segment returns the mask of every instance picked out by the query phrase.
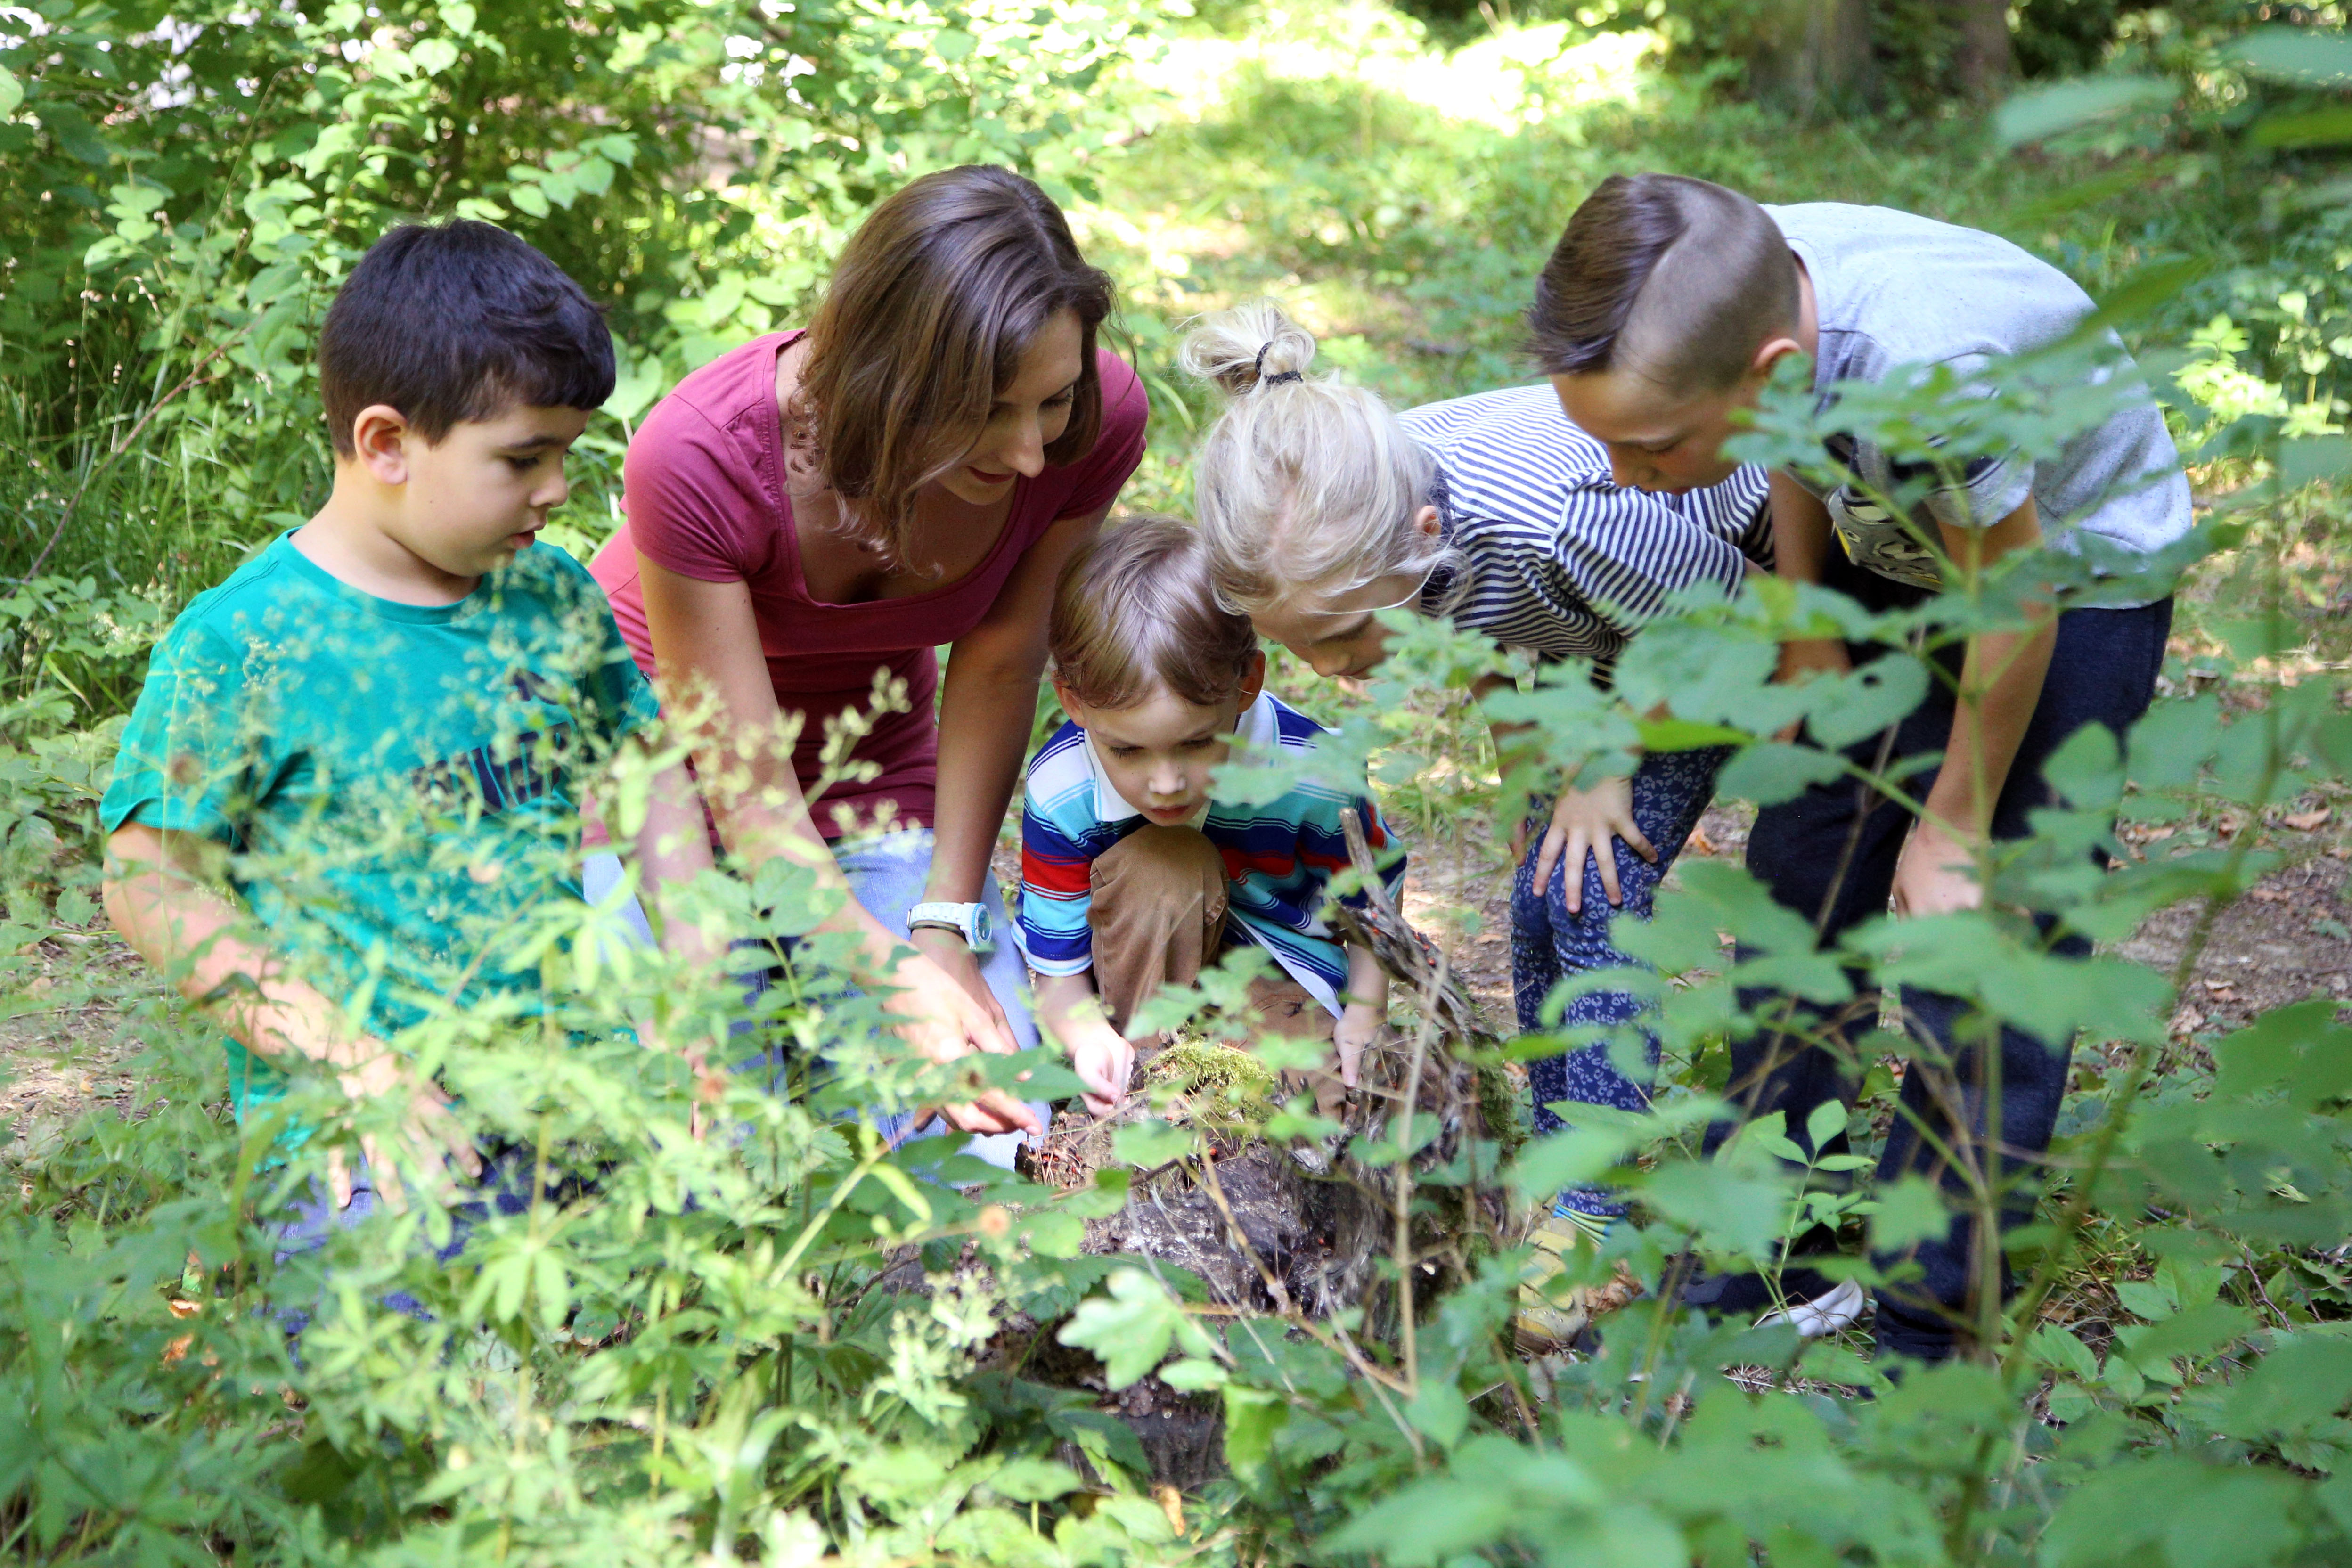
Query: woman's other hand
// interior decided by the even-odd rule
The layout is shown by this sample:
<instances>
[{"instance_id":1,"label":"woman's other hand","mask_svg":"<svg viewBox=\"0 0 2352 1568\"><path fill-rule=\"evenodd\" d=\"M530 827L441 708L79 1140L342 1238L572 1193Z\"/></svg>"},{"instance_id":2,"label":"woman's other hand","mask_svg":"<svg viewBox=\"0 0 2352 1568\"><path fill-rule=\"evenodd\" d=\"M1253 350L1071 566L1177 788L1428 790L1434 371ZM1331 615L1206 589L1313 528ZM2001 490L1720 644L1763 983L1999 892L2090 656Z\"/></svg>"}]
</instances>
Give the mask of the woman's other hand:
<instances>
[{"instance_id":1,"label":"woman's other hand","mask_svg":"<svg viewBox=\"0 0 2352 1568\"><path fill-rule=\"evenodd\" d=\"M977 998L957 976L922 951L903 958L891 973L894 991L884 1005L902 1020L898 1031L909 1047L929 1062L951 1062L976 1052L1012 1055L1018 1049L1000 1007L982 984ZM1042 1131L1029 1109L1006 1090L991 1089L972 1101L942 1107L940 1113L950 1125L969 1133L994 1134L1015 1131ZM978 973L968 949L963 949L963 963ZM949 935L960 950L963 943Z\"/></svg>"}]
</instances>

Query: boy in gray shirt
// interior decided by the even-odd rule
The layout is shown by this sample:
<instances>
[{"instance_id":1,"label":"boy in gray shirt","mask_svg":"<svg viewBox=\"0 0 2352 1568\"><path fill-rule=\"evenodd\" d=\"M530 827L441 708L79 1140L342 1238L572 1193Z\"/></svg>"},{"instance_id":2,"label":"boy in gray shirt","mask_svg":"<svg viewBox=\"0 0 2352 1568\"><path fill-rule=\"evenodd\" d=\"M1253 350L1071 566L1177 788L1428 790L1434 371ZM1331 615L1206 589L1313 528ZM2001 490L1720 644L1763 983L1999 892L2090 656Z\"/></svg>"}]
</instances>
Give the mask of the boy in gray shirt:
<instances>
[{"instance_id":1,"label":"boy in gray shirt","mask_svg":"<svg viewBox=\"0 0 2352 1568\"><path fill-rule=\"evenodd\" d=\"M1990 363L2055 344L2075 332L2093 303L2065 275L1998 237L1886 209L1820 203L1768 209L1736 193L1693 178L1651 174L1606 180L1575 214L1543 273L1529 316L1537 353L1571 421L1607 446L1619 484L1675 492L1719 482L1737 466L1721 449L1785 355L1810 355L1824 407L1839 385L1955 371L1962 386L1982 391ZM2044 604L2022 629L1971 637L1915 712L1853 750L1865 768L1939 752L1919 816L1845 782L1762 809L1749 840L1748 865L1783 905L1819 923L1828 946L1851 926L1884 914L1934 915L1979 905L1973 855L1985 840L2025 837L2029 811L2049 802L2042 764L2083 723L2105 722L2120 737L2146 709L2165 651L2170 598L2125 608ZM1830 437L1820 473L1774 472L1770 502L1778 574L1834 587L1874 609L1917 604L1939 589L1945 561L1969 571L2036 546L2071 552L2093 535L2110 549L2145 554L2178 541L2191 526L2189 489L2158 410L2140 393L2041 461L2021 451L1972 449L1967 417L1955 414L1948 464L1908 466L1854 433ZM1960 1137L1944 1108L1958 1100L1981 1122L1988 1063L1958 1039L1965 1003L1906 988L1905 1007L1937 1044L1904 1082L1905 1105L1879 1167L1882 1184L1916 1170L1960 1184L1932 1151ZM2000 1246L1958 1213L1947 1234L1883 1265L1916 1261L1917 1279L1880 1288L1876 1332L1881 1350L1926 1361L1949 1356L1975 1317L1981 1248ZM1855 1092L1850 1049L1833 1056L1769 1034L1734 1043L1732 1093L1748 1117L1780 1111L1801 1147L1811 1110ZM2065 1081L2070 1044L2002 1030L2000 1142L2028 1159L2047 1149ZM1772 1307L1806 1333L1832 1332L1856 1319L1861 1293L1799 1263L1772 1283L1752 1275L1706 1279L1685 1293L1691 1304L1727 1314ZM1845 671L1872 649L1793 641L1782 649L1783 680ZM1874 999L1845 1017L1811 1019L1835 1036L1875 1023ZM2093 384L2133 374L2110 335L2107 363L2080 372ZM2033 1200L2012 1181L2004 1225L2029 1217ZM1835 1241L1827 1232L1800 1238L1797 1254L1824 1255ZM1890 491L1919 496L1906 519L1885 508ZM2087 955L2088 942L2068 935L2054 951ZM1962 1089L1948 1100L1931 1091L1937 1078ZM1981 1150L1987 1128L1965 1130Z\"/></svg>"},{"instance_id":2,"label":"boy in gray shirt","mask_svg":"<svg viewBox=\"0 0 2352 1568\"><path fill-rule=\"evenodd\" d=\"M2068 337L2095 308L2089 297L2062 272L1997 237L1889 209L1818 203L1763 208L1794 254L1816 303L1814 387L1825 405L1839 382L1881 383L1894 374L1946 365L1969 383L1991 361L2027 353ZM2064 550L2085 532L2126 550L2145 553L2175 542L2191 527L2190 493L2161 414L2151 402L2138 399L2067 440L2053 459L2038 463L2015 453L1977 456L1965 461L1961 487L1929 493L1922 506L1937 524L1984 527L2010 516L2031 496L2051 547ZM1865 487L1829 486L1791 475L1824 503L1839 539L1854 563L1887 577L1931 588L1937 585L1932 557L1866 491L1892 492L1912 475L1868 440L1837 437L1830 454ZM2105 339L2119 358L2123 349L2111 332Z\"/></svg>"}]
</instances>

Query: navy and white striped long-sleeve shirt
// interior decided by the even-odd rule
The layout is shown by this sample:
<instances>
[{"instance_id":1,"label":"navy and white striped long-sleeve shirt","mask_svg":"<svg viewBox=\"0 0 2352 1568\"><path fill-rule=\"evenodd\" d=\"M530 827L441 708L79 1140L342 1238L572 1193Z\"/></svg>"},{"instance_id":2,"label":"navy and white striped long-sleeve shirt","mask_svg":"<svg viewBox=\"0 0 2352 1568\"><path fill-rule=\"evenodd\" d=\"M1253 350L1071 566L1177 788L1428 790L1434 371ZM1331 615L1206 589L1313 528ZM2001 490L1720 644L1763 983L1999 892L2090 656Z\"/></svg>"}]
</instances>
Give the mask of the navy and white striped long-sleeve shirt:
<instances>
[{"instance_id":1,"label":"navy and white striped long-sleeve shirt","mask_svg":"<svg viewBox=\"0 0 2352 1568\"><path fill-rule=\"evenodd\" d=\"M1606 669L1633 636L1678 590L1705 582L1736 594L1748 559L1769 567L1771 558L1767 474L1750 464L1720 485L1678 496L1617 486L1603 445L1569 422L1549 385L1539 384L1497 390L1419 407L1401 416L1405 428L1435 458L1442 479L1436 498L1447 540L1465 553L1466 578L1449 614L1457 626L1486 632L1506 646L1527 647L1548 658L1587 658Z\"/></svg>"}]
</instances>

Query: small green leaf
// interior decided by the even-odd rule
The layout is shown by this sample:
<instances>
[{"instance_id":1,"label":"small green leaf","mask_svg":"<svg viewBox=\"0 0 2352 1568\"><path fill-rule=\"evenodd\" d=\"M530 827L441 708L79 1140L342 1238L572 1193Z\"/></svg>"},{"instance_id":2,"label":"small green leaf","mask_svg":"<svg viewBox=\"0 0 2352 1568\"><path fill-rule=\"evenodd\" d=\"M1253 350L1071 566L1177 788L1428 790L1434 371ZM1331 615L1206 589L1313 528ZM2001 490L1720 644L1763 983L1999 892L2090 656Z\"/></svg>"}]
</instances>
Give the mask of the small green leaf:
<instances>
[{"instance_id":1,"label":"small green leaf","mask_svg":"<svg viewBox=\"0 0 2352 1568\"><path fill-rule=\"evenodd\" d=\"M943 28L933 38L933 50L941 60L953 62L969 58L977 47L977 39L970 33L955 28Z\"/></svg>"},{"instance_id":2,"label":"small green leaf","mask_svg":"<svg viewBox=\"0 0 2352 1568\"><path fill-rule=\"evenodd\" d=\"M1899 1252L1918 1243L1940 1238L1949 1232L1951 1217L1937 1186L1916 1173L1906 1175L1879 1193L1876 1208L1870 1218L1870 1246L1874 1251Z\"/></svg>"},{"instance_id":3,"label":"small green leaf","mask_svg":"<svg viewBox=\"0 0 2352 1568\"><path fill-rule=\"evenodd\" d=\"M1153 1118L1118 1129L1112 1142L1116 1157L1126 1163L1144 1170L1162 1166L1192 1152L1194 1144L1193 1131Z\"/></svg>"},{"instance_id":4,"label":"small green leaf","mask_svg":"<svg viewBox=\"0 0 2352 1568\"><path fill-rule=\"evenodd\" d=\"M1289 1417L1289 1404L1279 1393L1228 1383L1223 1389L1225 1457L1235 1474L1246 1479L1253 1479L1261 1471L1271 1453L1275 1439Z\"/></svg>"},{"instance_id":5,"label":"small green leaf","mask_svg":"<svg viewBox=\"0 0 2352 1568\"><path fill-rule=\"evenodd\" d=\"M1451 1448L1466 1431L1470 1417L1469 1406L1457 1386L1449 1380L1431 1376L1423 1378L1413 1398L1404 1405L1405 1414L1415 1428L1443 1447Z\"/></svg>"},{"instance_id":6,"label":"small green leaf","mask_svg":"<svg viewBox=\"0 0 2352 1568\"><path fill-rule=\"evenodd\" d=\"M0 68L0 118L11 114L24 101L25 92L17 79L4 68Z\"/></svg>"},{"instance_id":7,"label":"small green leaf","mask_svg":"<svg viewBox=\"0 0 2352 1568\"><path fill-rule=\"evenodd\" d=\"M1187 1392L1202 1392L1225 1386L1230 1375L1225 1368L1213 1360L1188 1357L1170 1363L1160 1371L1160 1381L1171 1387Z\"/></svg>"},{"instance_id":8,"label":"small green leaf","mask_svg":"<svg viewBox=\"0 0 2352 1568\"><path fill-rule=\"evenodd\" d=\"M1844 773L1842 758L1819 749L1775 741L1759 741L1736 754L1726 765L1719 777L1717 790L1723 797L1747 799L1760 805L1775 805L1793 798L1809 786L1832 782Z\"/></svg>"},{"instance_id":9,"label":"small green leaf","mask_svg":"<svg viewBox=\"0 0 2352 1568\"><path fill-rule=\"evenodd\" d=\"M2046 139L2135 110L2168 104L2178 97L2179 88L2168 79L2156 76L2116 73L2076 79L2016 93L2000 105L1995 115L1995 130L2002 146L2012 147Z\"/></svg>"},{"instance_id":10,"label":"small green leaf","mask_svg":"<svg viewBox=\"0 0 2352 1568\"><path fill-rule=\"evenodd\" d=\"M1816 1107L1809 1115L1806 1127L1807 1140L1817 1152L1845 1131L1847 1115L1844 1105L1833 1098Z\"/></svg>"}]
</instances>

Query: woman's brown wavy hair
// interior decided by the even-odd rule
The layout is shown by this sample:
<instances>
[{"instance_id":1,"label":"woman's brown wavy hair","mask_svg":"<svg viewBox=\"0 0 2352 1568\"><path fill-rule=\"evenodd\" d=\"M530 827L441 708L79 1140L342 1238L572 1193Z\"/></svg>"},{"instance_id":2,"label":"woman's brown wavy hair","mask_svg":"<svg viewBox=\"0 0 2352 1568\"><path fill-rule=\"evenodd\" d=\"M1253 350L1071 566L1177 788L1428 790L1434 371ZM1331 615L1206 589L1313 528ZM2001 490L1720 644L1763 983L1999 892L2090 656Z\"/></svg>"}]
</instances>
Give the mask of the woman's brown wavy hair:
<instances>
[{"instance_id":1,"label":"woman's brown wavy hair","mask_svg":"<svg viewBox=\"0 0 2352 1568\"><path fill-rule=\"evenodd\" d=\"M812 438L824 472L853 529L880 545L895 563L907 563L916 495L923 486L953 470L986 424L996 396L1018 374L1021 358L1046 323L1063 310L1074 310L1082 325L1082 366L1066 431L1044 450L1047 462L1066 466L1090 451L1102 423L1096 337L1115 300L1110 278L1084 261L1060 209L1032 181L1000 167L972 165L931 173L907 184L876 208L845 247L809 332L810 346L789 418L795 429Z\"/></svg>"}]
</instances>

